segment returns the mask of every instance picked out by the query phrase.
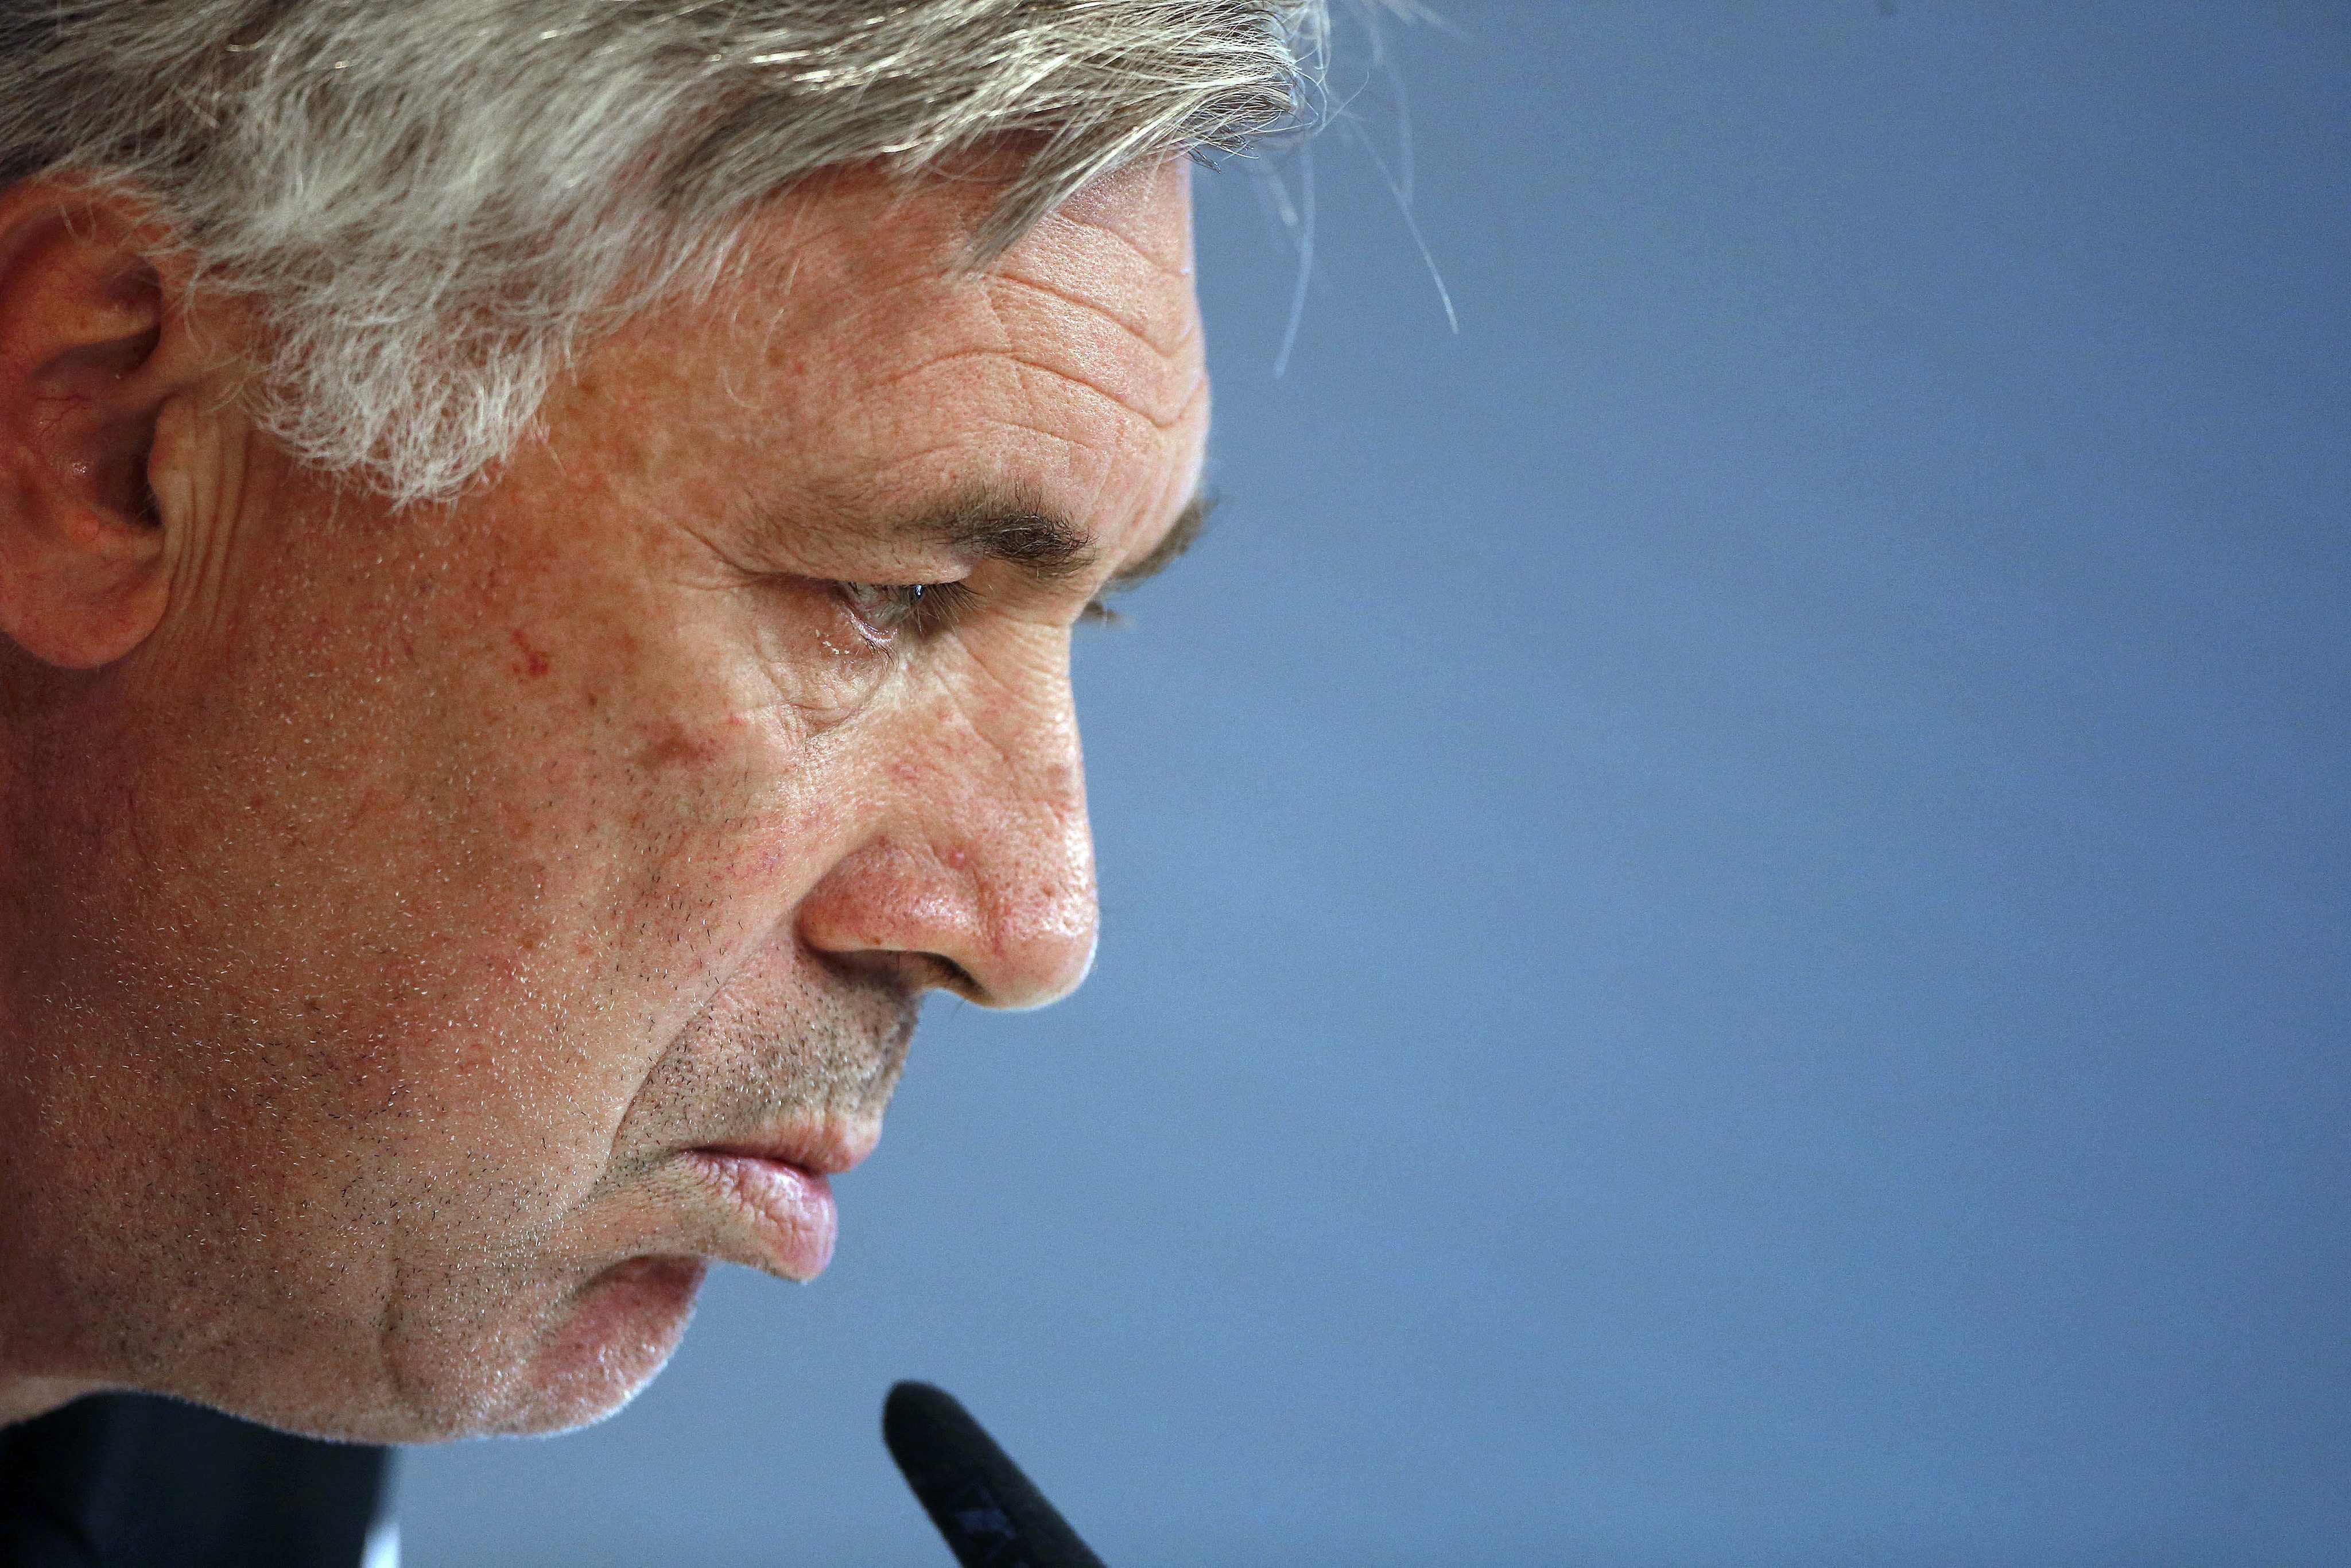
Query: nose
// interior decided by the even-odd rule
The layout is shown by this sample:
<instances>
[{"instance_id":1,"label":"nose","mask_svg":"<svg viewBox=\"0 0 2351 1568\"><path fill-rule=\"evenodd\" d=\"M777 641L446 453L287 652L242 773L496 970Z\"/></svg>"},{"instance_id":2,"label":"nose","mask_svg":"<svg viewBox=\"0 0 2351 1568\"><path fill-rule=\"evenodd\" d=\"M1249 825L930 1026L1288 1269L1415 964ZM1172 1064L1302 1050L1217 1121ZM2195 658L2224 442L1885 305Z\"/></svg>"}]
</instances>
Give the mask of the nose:
<instances>
[{"instance_id":1,"label":"nose","mask_svg":"<svg viewBox=\"0 0 2351 1568\"><path fill-rule=\"evenodd\" d=\"M796 922L801 940L822 956L853 966L896 965L919 987L945 986L985 1006L1014 1009L1043 1006L1075 990L1092 966L1098 933L1096 883L1076 719L1064 664L1042 692L987 705L938 703L862 738L860 794L869 826L803 900Z\"/></svg>"}]
</instances>

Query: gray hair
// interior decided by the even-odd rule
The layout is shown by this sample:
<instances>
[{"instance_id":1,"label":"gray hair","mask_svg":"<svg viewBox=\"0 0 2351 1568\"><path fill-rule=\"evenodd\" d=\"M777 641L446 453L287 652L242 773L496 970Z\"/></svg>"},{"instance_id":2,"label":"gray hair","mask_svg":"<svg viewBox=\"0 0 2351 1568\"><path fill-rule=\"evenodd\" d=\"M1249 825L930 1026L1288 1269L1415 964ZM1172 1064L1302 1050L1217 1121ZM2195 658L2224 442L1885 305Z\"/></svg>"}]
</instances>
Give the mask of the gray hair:
<instances>
[{"instance_id":1,"label":"gray hair","mask_svg":"<svg viewBox=\"0 0 2351 1568\"><path fill-rule=\"evenodd\" d=\"M1155 154L1235 150L1294 118L1326 25L1323 0L0 0L0 182L52 171L121 186L159 205L205 284L256 301L267 347L249 397L256 418L308 463L360 477L402 503L455 494L528 431L551 378L587 335L669 291L718 277L755 204L816 170L880 159L910 174L1008 136L1031 151L975 246L984 262L1093 176Z\"/></svg>"}]
</instances>

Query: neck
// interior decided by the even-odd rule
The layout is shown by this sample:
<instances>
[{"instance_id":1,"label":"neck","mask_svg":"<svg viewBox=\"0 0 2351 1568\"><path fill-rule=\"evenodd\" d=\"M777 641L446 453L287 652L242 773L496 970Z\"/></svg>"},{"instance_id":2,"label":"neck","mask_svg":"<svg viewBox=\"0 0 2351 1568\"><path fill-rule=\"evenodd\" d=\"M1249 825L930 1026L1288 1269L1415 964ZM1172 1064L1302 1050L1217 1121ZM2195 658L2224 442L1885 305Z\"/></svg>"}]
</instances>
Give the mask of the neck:
<instances>
[{"instance_id":1,"label":"neck","mask_svg":"<svg viewBox=\"0 0 2351 1568\"><path fill-rule=\"evenodd\" d=\"M103 1385L68 1379L42 1377L12 1377L0 1375L0 1427L37 1417L84 1395L98 1391Z\"/></svg>"},{"instance_id":2,"label":"neck","mask_svg":"<svg viewBox=\"0 0 2351 1568\"><path fill-rule=\"evenodd\" d=\"M61 1375L40 1327L56 1317L41 1296L54 1277L23 1221L37 1207L41 1181L27 1155L28 1128L37 1124L20 1100L0 1089L0 1427L32 1419L86 1394L110 1386L101 1380ZM0 987L0 1063L17 1066L24 1053L14 1050L16 1035L4 987ZM8 1074L10 1082L21 1085L25 1073Z\"/></svg>"}]
</instances>

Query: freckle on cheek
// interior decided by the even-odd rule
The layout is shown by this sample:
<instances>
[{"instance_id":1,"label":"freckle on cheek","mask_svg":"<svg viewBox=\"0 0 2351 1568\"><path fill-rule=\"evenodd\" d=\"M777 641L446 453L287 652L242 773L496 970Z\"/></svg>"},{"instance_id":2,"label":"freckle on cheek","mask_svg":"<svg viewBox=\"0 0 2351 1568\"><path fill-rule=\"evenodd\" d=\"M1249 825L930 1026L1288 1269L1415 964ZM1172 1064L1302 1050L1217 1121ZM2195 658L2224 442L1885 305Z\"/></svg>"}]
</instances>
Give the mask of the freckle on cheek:
<instances>
[{"instance_id":1,"label":"freckle on cheek","mask_svg":"<svg viewBox=\"0 0 2351 1568\"><path fill-rule=\"evenodd\" d=\"M716 759L723 747L715 740L697 737L686 726L672 723L653 730L647 743L639 750L636 759L640 767L650 771L670 767L707 765Z\"/></svg>"},{"instance_id":2,"label":"freckle on cheek","mask_svg":"<svg viewBox=\"0 0 2351 1568\"><path fill-rule=\"evenodd\" d=\"M510 667L517 674L535 678L545 676L550 670L550 661L544 652L534 647L526 638L521 630L516 628L510 634L512 640L522 654L522 658Z\"/></svg>"}]
</instances>

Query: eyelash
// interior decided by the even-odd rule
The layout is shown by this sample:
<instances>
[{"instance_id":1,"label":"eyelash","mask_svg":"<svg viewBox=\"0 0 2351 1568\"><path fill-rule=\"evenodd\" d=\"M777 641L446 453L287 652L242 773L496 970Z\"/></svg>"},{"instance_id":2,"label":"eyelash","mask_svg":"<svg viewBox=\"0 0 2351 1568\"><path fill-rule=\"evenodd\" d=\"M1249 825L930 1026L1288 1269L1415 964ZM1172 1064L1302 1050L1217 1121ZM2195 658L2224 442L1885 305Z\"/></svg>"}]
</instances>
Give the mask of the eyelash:
<instances>
[{"instance_id":1,"label":"eyelash","mask_svg":"<svg viewBox=\"0 0 2351 1568\"><path fill-rule=\"evenodd\" d=\"M964 581L922 584L889 584L841 581L835 587L846 611L862 638L876 650L892 647L901 633L911 631L918 639L954 623L969 606L976 595ZM1118 625L1123 618L1102 599L1095 598L1081 610L1079 620L1089 624Z\"/></svg>"},{"instance_id":2,"label":"eyelash","mask_svg":"<svg viewBox=\"0 0 2351 1568\"><path fill-rule=\"evenodd\" d=\"M951 622L971 597L971 590L959 581L925 584L887 584L842 581L835 588L852 622L867 643L877 649L892 646L901 632L912 630L918 637Z\"/></svg>"}]
</instances>

